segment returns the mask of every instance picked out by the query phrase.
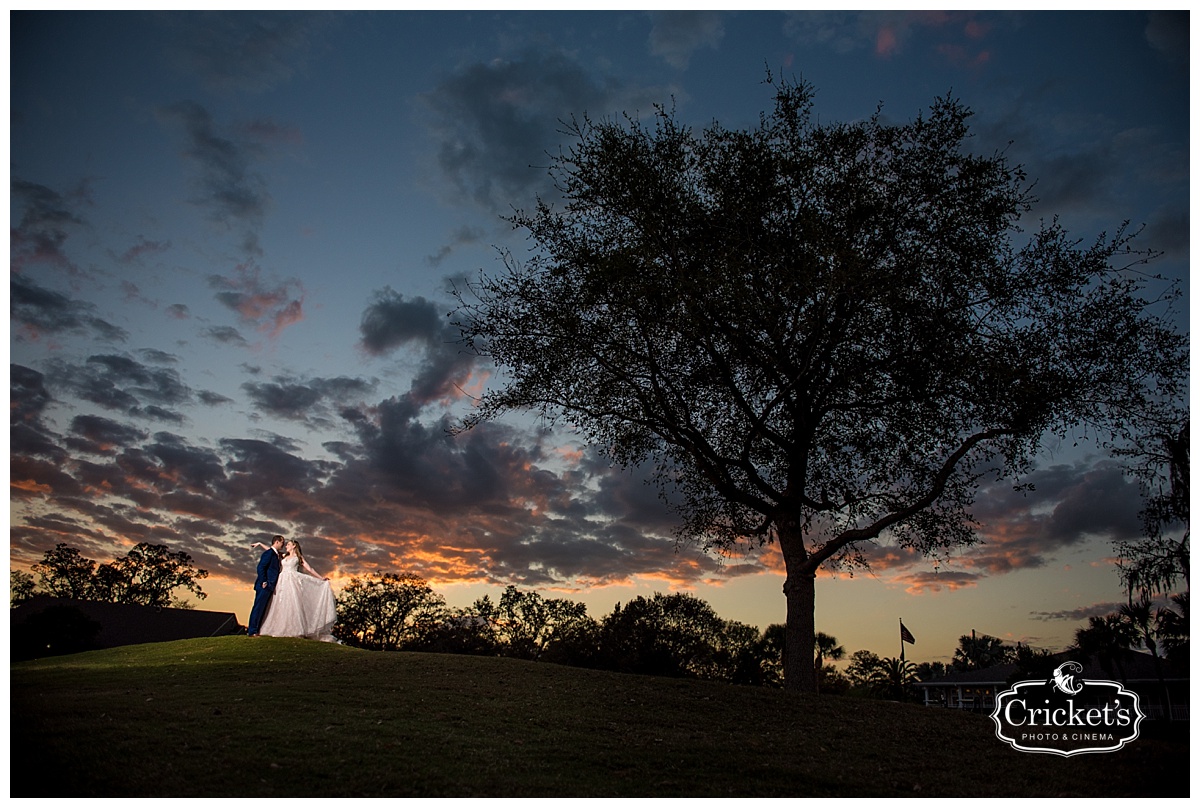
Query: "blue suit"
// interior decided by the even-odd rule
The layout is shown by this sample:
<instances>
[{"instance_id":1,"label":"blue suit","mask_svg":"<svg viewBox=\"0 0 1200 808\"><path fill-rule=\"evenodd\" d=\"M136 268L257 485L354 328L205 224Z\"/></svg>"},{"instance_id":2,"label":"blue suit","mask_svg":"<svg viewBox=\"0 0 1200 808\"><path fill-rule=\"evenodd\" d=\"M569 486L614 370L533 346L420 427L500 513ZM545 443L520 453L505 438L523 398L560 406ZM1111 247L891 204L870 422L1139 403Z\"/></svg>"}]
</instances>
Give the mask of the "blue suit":
<instances>
[{"instance_id":1,"label":"blue suit","mask_svg":"<svg viewBox=\"0 0 1200 808\"><path fill-rule=\"evenodd\" d=\"M247 634L252 637L258 634L269 603L273 596L277 581L282 568L280 555L273 547L263 553L258 564L255 586L255 601L248 622Z\"/></svg>"}]
</instances>

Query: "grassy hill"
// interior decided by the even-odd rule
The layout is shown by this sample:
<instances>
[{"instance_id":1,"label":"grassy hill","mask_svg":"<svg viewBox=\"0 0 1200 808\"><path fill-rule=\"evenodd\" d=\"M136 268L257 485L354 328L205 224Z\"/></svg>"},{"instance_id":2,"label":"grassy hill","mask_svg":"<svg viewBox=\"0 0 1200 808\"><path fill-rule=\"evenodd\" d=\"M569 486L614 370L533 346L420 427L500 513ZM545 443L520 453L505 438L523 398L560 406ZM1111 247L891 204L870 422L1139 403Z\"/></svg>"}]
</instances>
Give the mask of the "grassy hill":
<instances>
[{"instance_id":1,"label":"grassy hill","mask_svg":"<svg viewBox=\"0 0 1200 808\"><path fill-rule=\"evenodd\" d=\"M1188 742L1142 737L1120 752L1067 758L1019 753L997 740L988 717L909 705L796 694L706 682L631 676L505 659L406 653L379 653L299 640L227 637L133 646L16 664L11 667L11 796L249 797L256 796L601 797L712 796L844 797L849 796L1187 796Z\"/></svg>"}]
</instances>

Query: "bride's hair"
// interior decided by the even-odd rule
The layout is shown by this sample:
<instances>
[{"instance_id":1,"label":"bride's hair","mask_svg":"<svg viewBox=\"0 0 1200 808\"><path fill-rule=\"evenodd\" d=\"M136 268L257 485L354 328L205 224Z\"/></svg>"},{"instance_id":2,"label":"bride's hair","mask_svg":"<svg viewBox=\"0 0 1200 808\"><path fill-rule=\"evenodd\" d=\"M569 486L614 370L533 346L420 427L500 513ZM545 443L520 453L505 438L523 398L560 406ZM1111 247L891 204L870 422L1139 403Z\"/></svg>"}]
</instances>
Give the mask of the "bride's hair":
<instances>
[{"instance_id":1,"label":"bride's hair","mask_svg":"<svg viewBox=\"0 0 1200 808\"><path fill-rule=\"evenodd\" d=\"M302 549L298 541L292 540L293 551L299 560L303 560Z\"/></svg>"}]
</instances>

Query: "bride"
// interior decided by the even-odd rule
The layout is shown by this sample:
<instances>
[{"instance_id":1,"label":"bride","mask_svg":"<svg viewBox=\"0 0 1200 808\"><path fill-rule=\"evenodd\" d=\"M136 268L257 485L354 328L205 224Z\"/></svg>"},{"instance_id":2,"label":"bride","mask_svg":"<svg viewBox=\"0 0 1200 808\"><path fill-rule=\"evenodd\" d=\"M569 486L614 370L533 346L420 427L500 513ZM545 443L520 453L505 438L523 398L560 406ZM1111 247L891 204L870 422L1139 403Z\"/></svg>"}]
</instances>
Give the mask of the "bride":
<instances>
[{"instance_id":1,"label":"bride","mask_svg":"<svg viewBox=\"0 0 1200 808\"><path fill-rule=\"evenodd\" d=\"M328 577L320 576L304 558L300 544L294 540L287 540L282 567L268 610L260 629L262 635L280 637L300 637L336 643L331 631L336 621L336 603Z\"/></svg>"}]
</instances>

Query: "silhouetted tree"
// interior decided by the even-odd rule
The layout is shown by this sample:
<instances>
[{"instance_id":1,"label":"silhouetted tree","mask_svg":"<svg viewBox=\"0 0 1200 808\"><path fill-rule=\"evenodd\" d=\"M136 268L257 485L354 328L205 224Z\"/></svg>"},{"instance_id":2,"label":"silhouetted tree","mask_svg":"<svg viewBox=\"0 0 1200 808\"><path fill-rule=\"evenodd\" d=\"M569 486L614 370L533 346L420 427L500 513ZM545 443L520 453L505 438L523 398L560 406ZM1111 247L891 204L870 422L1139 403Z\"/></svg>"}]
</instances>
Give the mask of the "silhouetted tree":
<instances>
[{"instance_id":1,"label":"silhouetted tree","mask_svg":"<svg viewBox=\"0 0 1200 808\"><path fill-rule=\"evenodd\" d=\"M1186 664L1188 660L1188 650L1190 637L1189 618L1189 604L1190 596L1188 592L1172 595L1169 599L1175 609L1165 609L1159 623L1161 643L1167 658L1178 664Z\"/></svg>"},{"instance_id":2,"label":"silhouetted tree","mask_svg":"<svg viewBox=\"0 0 1200 808\"><path fill-rule=\"evenodd\" d=\"M1150 597L1160 592L1168 592L1180 582L1190 586L1190 418L1175 433L1164 429L1150 436L1125 453L1135 459L1133 470L1147 499L1143 513L1144 536L1136 540L1117 542L1118 568L1123 586L1129 598Z\"/></svg>"},{"instance_id":3,"label":"silhouetted tree","mask_svg":"<svg viewBox=\"0 0 1200 808\"><path fill-rule=\"evenodd\" d=\"M917 667L914 663L896 658L882 658L872 652L862 650L852 653L846 674L853 686L875 697L897 700L907 700L913 697L913 686L919 681Z\"/></svg>"},{"instance_id":4,"label":"silhouetted tree","mask_svg":"<svg viewBox=\"0 0 1200 808\"><path fill-rule=\"evenodd\" d=\"M523 659L538 660L549 646L567 634L571 623L588 619L586 605L561 598L548 599L533 591L522 591L510 585L503 592L496 607L492 607L487 597L476 604L481 615L492 622L505 655Z\"/></svg>"},{"instance_id":5,"label":"silhouetted tree","mask_svg":"<svg viewBox=\"0 0 1200 808\"><path fill-rule=\"evenodd\" d=\"M555 632L555 638L542 653L541 660L546 662L592 668L602 667L601 646L602 631L601 622L587 615L561 625Z\"/></svg>"},{"instance_id":6,"label":"silhouetted tree","mask_svg":"<svg viewBox=\"0 0 1200 808\"><path fill-rule=\"evenodd\" d=\"M923 682L943 678L952 670L945 663L934 661L936 662L925 662L917 663L916 668L916 673L918 680Z\"/></svg>"},{"instance_id":7,"label":"silhouetted tree","mask_svg":"<svg viewBox=\"0 0 1200 808\"><path fill-rule=\"evenodd\" d=\"M39 575L39 584L46 594L56 597L75 599L89 599L91 595L96 562L86 558L76 549L60 542L53 550L46 551L42 561L31 565L31 570Z\"/></svg>"},{"instance_id":8,"label":"silhouetted tree","mask_svg":"<svg viewBox=\"0 0 1200 808\"><path fill-rule=\"evenodd\" d=\"M888 698L901 701L910 700L913 696L913 687L919 680L914 663L894 657L890 657L882 660L878 672L878 685L879 691Z\"/></svg>"},{"instance_id":9,"label":"silhouetted tree","mask_svg":"<svg viewBox=\"0 0 1200 808\"><path fill-rule=\"evenodd\" d=\"M407 650L415 650L473 655L500 655L501 649L495 628L490 619L480 611L480 600L470 607L431 611L431 619L421 619L421 630L403 646Z\"/></svg>"},{"instance_id":10,"label":"silhouetted tree","mask_svg":"<svg viewBox=\"0 0 1200 808\"><path fill-rule=\"evenodd\" d=\"M193 568L191 556L185 552L172 552L167 547L142 542L136 545L123 557L99 566L94 575L90 599L112 602L161 607L191 608L188 604L174 593L181 588L202 600L207 597L198 582L208 576L207 570Z\"/></svg>"},{"instance_id":11,"label":"silhouetted tree","mask_svg":"<svg viewBox=\"0 0 1200 808\"><path fill-rule=\"evenodd\" d=\"M1169 635L1173 623L1171 610L1160 607L1155 607L1147 594L1143 594L1136 602L1132 597L1118 609L1118 614L1131 628L1138 642L1150 652L1168 716L1171 714L1171 701L1165 678L1158 646L1159 640Z\"/></svg>"},{"instance_id":12,"label":"silhouetted tree","mask_svg":"<svg viewBox=\"0 0 1200 808\"><path fill-rule=\"evenodd\" d=\"M506 271L458 289L456 319L466 345L505 369L508 383L485 394L462 428L520 409L534 409L551 423L562 414L615 461L629 467L648 461L682 519L678 536L709 548L778 541L786 570L787 685L814 691L815 578L820 567L865 563L858 545L882 538L933 556L976 540L968 511L984 474L1015 480L1031 468L1043 434L1066 435L1077 428L1123 441L1155 407L1178 406L1187 390L1186 340L1145 299L1177 301L1179 288L1142 295L1147 278L1124 230L1082 247L1052 219L1027 233L1017 223L1033 202L1025 175L1001 153L983 157L967 152L969 110L953 99L941 99L913 123L886 124L880 114L847 125L814 120L810 86L767 79L775 88L775 108L751 131L729 131L715 122L698 136L660 107L651 128L638 120L571 120L565 132L576 141L550 165L564 203L543 201L511 218L535 243L527 262L504 255Z\"/></svg>"},{"instance_id":13,"label":"silhouetted tree","mask_svg":"<svg viewBox=\"0 0 1200 808\"><path fill-rule=\"evenodd\" d=\"M391 651L420 646L428 640L430 632L437 632L447 617L444 598L433 591L425 580L415 575L386 573L353 578L338 596L338 622L333 631L335 637L347 644L368 649Z\"/></svg>"},{"instance_id":14,"label":"silhouetted tree","mask_svg":"<svg viewBox=\"0 0 1200 808\"><path fill-rule=\"evenodd\" d=\"M845 648L838 644L836 638L823 632L816 632L814 639L816 654L814 662L817 680L817 691L821 692L821 680L825 666L824 662L826 658L837 661L844 658L846 654Z\"/></svg>"},{"instance_id":15,"label":"silhouetted tree","mask_svg":"<svg viewBox=\"0 0 1200 808\"><path fill-rule=\"evenodd\" d=\"M870 691L873 683L877 678L877 672L883 662L879 656L867 650L859 650L850 654L848 665L846 669L846 674L853 687Z\"/></svg>"},{"instance_id":16,"label":"silhouetted tree","mask_svg":"<svg viewBox=\"0 0 1200 808\"><path fill-rule=\"evenodd\" d=\"M847 676L831 663L823 666L818 675L819 692L826 695L845 695L850 689L851 683Z\"/></svg>"},{"instance_id":17,"label":"silhouetted tree","mask_svg":"<svg viewBox=\"0 0 1200 808\"><path fill-rule=\"evenodd\" d=\"M600 654L604 666L618 671L654 675L717 679L722 678L719 650L722 644L725 623L705 601L683 592L667 595L656 593L650 598L638 596L624 605L617 604L612 612L602 620Z\"/></svg>"},{"instance_id":18,"label":"silhouetted tree","mask_svg":"<svg viewBox=\"0 0 1200 808\"><path fill-rule=\"evenodd\" d=\"M1015 649L1005 645L1001 639L984 634L976 636L973 631L972 634L961 636L953 657L952 665L955 670L962 671L977 670L1011 662L1015 659Z\"/></svg>"},{"instance_id":19,"label":"silhouetted tree","mask_svg":"<svg viewBox=\"0 0 1200 808\"><path fill-rule=\"evenodd\" d=\"M34 595L36 585L33 576L26 572L18 570L10 570L10 608L17 606Z\"/></svg>"},{"instance_id":20,"label":"silhouetted tree","mask_svg":"<svg viewBox=\"0 0 1200 808\"><path fill-rule=\"evenodd\" d=\"M762 634L757 627L731 620L723 620L715 651L712 678L737 684L760 685L767 683L763 654Z\"/></svg>"},{"instance_id":21,"label":"silhouetted tree","mask_svg":"<svg viewBox=\"0 0 1200 808\"><path fill-rule=\"evenodd\" d=\"M1017 665L1015 670L1005 681L1010 685L1020 681L1043 679L1048 680L1061 661L1057 655L1045 649L1034 649L1027 645L1018 644L1011 659Z\"/></svg>"},{"instance_id":22,"label":"silhouetted tree","mask_svg":"<svg viewBox=\"0 0 1200 808\"><path fill-rule=\"evenodd\" d=\"M763 631L760 643L764 674L764 684L781 687L784 683L783 662L785 656L786 634L786 625L777 623L771 624Z\"/></svg>"},{"instance_id":23,"label":"silhouetted tree","mask_svg":"<svg viewBox=\"0 0 1200 808\"><path fill-rule=\"evenodd\" d=\"M1123 684L1128 682L1122 661L1122 654L1129 649L1137 640L1135 631L1129 623L1116 614L1100 616L1094 615L1089 618L1087 627L1076 629L1074 646L1082 653L1095 658L1104 670L1111 674L1115 670Z\"/></svg>"},{"instance_id":24,"label":"silhouetted tree","mask_svg":"<svg viewBox=\"0 0 1200 808\"><path fill-rule=\"evenodd\" d=\"M32 565L31 569L39 575L41 590L52 596L66 598L162 607L190 608L189 604L174 594L181 589L201 599L207 598L199 582L208 576L208 571L193 567L191 556L185 552L173 552L163 545L154 545L143 542L134 546L125 556L100 565L64 543L45 553L42 561Z\"/></svg>"}]
</instances>

